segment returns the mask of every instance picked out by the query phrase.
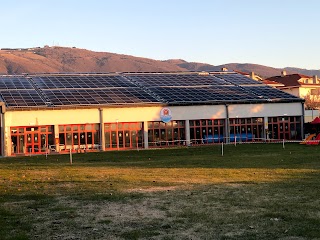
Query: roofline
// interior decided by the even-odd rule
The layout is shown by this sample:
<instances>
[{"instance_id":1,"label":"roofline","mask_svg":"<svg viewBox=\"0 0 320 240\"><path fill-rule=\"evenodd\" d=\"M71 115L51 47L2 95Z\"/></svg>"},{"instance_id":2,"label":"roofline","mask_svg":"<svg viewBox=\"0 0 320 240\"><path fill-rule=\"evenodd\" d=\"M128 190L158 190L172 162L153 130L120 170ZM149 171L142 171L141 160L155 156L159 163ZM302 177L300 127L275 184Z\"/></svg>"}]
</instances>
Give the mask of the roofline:
<instances>
[{"instance_id":1,"label":"roofline","mask_svg":"<svg viewBox=\"0 0 320 240\"><path fill-rule=\"evenodd\" d=\"M129 104L117 105L72 105L52 107L20 107L6 108L3 102L4 107L5 111L22 111L45 110L59 110L82 109L88 109L111 108L123 108L146 107L155 107L160 106L158 107L171 106L184 106L207 105L224 105L229 104L227 105L246 104L261 104L280 103L305 102L305 100L301 98L294 98L290 99L280 99L258 100L260 99L255 100L251 100L243 101L245 100L233 101L235 100L229 101L222 101L216 102L218 101L196 102L181 102L163 103L141 104L127 105ZM2 106L1 103L0 101L0 106Z\"/></svg>"},{"instance_id":2,"label":"roofline","mask_svg":"<svg viewBox=\"0 0 320 240\"><path fill-rule=\"evenodd\" d=\"M205 74L203 73L212 74L233 74L237 72L233 71L160 71L150 72L144 71L142 72L61 72L45 73L47 72L41 73L31 73L11 74L0 74L0 77L24 77L31 76L29 77L42 76L51 76L49 75L56 76L66 76L81 75L85 76L92 75L116 75L129 74L127 75L136 74L187 74Z\"/></svg>"}]
</instances>

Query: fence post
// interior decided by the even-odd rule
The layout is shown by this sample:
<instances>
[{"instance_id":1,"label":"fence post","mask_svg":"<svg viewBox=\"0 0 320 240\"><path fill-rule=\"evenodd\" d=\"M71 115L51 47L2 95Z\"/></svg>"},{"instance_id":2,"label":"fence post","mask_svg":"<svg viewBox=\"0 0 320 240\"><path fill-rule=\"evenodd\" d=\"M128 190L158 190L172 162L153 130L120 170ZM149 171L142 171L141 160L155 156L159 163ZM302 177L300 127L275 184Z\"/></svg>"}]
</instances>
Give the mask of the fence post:
<instances>
[{"instance_id":1,"label":"fence post","mask_svg":"<svg viewBox=\"0 0 320 240\"><path fill-rule=\"evenodd\" d=\"M285 140L283 138L283 149L285 149Z\"/></svg>"},{"instance_id":2,"label":"fence post","mask_svg":"<svg viewBox=\"0 0 320 240\"><path fill-rule=\"evenodd\" d=\"M72 166L72 152L70 147L70 163Z\"/></svg>"},{"instance_id":3,"label":"fence post","mask_svg":"<svg viewBox=\"0 0 320 240\"><path fill-rule=\"evenodd\" d=\"M221 149L221 155L224 156L224 142L222 142Z\"/></svg>"},{"instance_id":4,"label":"fence post","mask_svg":"<svg viewBox=\"0 0 320 240\"><path fill-rule=\"evenodd\" d=\"M234 139L235 141L234 145L236 146L236 143L237 137L236 135Z\"/></svg>"}]
</instances>

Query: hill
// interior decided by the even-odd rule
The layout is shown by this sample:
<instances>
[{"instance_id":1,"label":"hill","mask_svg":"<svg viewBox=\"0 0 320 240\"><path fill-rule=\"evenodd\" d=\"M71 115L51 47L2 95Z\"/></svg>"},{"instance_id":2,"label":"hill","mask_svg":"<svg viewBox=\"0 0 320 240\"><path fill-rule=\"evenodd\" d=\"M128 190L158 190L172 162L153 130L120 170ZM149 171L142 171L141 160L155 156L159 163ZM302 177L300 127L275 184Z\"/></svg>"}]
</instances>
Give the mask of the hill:
<instances>
[{"instance_id":1,"label":"hill","mask_svg":"<svg viewBox=\"0 0 320 240\"><path fill-rule=\"evenodd\" d=\"M42 73L65 72L154 72L177 71L219 71L222 67L243 72L254 72L263 77L268 77L280 75L281 71L285 70L289 73L298 73L306 75L320 75L320 70L311 70L295 68L287 68L283 69L248 63L243 64L239 63L230 63L216 66L204 63L190 62L180 59L172 59L163 61L127 55L105 52L95 52L84 49L61 47L52 47L46 46L42 48L16 49L0 49L0 74Z\"/></svg>"}]
</instances>

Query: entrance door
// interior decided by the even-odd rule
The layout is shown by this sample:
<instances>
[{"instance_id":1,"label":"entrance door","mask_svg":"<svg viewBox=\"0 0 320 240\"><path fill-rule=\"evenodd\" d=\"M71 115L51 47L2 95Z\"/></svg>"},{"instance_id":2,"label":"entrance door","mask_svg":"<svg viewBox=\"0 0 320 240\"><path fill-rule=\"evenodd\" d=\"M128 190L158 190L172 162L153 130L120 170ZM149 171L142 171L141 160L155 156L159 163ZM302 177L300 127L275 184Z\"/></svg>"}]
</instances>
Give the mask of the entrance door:
<instances>
[{"instance_id":1,"label":"entrance door","mask_svg":"<svg viewBox=\"0 0 320 240\"><path fill-rule=\"evenodd\" d=\"M27 153L30 154L39 153L41 149L40 146L40 134L37 132L29 132L28 134L27 132L26 147Z\"/></svg>"},{"instance_id":2,"label":"entrance door","mask_svg":"<svg viewBox=\"0 0 320 240\"><path fill-rule=\"evenodd\" d=\"M283 118L281 122L280 120L279 127L279 131L280 139L288 139L286 140L290 139L290 132L289 123L288 119L284 118Z\"/></svg>"}]
</instances>

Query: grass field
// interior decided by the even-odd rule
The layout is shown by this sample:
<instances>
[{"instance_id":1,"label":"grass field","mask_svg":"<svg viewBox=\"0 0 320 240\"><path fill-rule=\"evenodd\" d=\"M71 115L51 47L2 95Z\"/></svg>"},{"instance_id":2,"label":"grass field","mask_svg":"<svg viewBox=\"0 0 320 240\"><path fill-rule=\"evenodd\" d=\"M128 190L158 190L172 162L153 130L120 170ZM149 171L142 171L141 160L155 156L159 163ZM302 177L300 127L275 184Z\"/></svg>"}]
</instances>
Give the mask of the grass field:
<instances>
[{"instance_id":1,"label":"grass field","mask_svg":"<svg viewBox=\"0 0 320 240\"><path fill-rule=\"evenodd\" d=\"M224 156L221 156L221 146L217 146L155 150L90 153L73 155L73 165L70 164L68 155L39 156L18 158L0 158L0 239L228 239L320 239L320 147L287 143L284 150L281 144L251 144L249 145L225 146Z\"/></svg>"}]
</instances>

